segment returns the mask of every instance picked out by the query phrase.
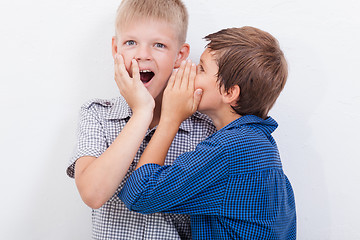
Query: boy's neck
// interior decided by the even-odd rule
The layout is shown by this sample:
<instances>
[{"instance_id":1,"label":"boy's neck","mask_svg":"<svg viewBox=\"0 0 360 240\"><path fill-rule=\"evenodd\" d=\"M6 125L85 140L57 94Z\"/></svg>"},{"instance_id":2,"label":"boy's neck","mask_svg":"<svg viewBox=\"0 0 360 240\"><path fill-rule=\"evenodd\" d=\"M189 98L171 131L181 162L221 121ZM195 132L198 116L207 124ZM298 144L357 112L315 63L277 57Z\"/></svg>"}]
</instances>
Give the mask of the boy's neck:
<instances>
[{"instance_id":1,"label":"boy's neck","mask_svg":"<svg viewBox=\"0 0 360 240\"><path fill-rule=\"evenodd\" d=\"M162 94L160 94L155 100L155 106L153 114L153 118L152 121L149 126L149 129L151 129L158 125L160 120L161 113L162 101Z\"/></svg>"},{"instance_id":2,"label":"boy's neck","mask_svg":"<svg viewBox=\"0 0 360 240\"><path fill-rule=\"evenodd\" d=\"M233 109L230 107L228 108L224 108L220 110L217 110L213 112L206 113L204 112L206 114L210 117L217 130L219 130L235 120L241 117L241 115L234 113Z\"/></svg>"},{"instance_id":3,"label":"boy's neck","mask_svg":"<svg viewBox=\"0 0 360 240\"><path fill-rule=\"evenodd\" d=\"M161 112L161 106L156 105L154 110L153 117L152 121L149 126L149 129L151 129L158 125L159 123Z\"/></svg>"}]
</instances>

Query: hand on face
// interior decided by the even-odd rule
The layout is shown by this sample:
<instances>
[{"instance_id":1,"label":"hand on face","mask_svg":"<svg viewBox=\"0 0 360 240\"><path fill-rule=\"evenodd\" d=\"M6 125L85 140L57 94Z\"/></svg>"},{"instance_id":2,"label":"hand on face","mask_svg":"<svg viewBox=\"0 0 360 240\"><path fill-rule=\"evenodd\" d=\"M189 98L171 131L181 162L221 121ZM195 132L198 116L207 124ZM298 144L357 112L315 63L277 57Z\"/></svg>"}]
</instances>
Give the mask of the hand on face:
<instances>
[{"instance_id":1,"label":"hand on face","mask_svg":"<svg viewBox=\"0 0 360 240\"><path fill-rule=\"evenodd\" d=\"M181 62L180 68L172 73L167 86L164 92L162 104L161 120L169 121L180 125L182 121L183 121L192 115L196 111L198 106L201 99L202 89L195 89L196 65L191 62L191 60Z\"/></svg>"},{"instance_id":2,"label":"hand on face","mask_svg":"<svg viewBox=\"0 0 360 240\"><path fill-rule=\"evenodd\" d=\"M137 111L147 111L152 113L155 106L155 103L153 98L143 84L140 79L139 67L137 62L134 58L131 63L132 77L130 77L127 71L125 66L123 56L116 54L115 57L115 80L121 94L125 99L134 113Z\"/></svg>"}]
</instances>

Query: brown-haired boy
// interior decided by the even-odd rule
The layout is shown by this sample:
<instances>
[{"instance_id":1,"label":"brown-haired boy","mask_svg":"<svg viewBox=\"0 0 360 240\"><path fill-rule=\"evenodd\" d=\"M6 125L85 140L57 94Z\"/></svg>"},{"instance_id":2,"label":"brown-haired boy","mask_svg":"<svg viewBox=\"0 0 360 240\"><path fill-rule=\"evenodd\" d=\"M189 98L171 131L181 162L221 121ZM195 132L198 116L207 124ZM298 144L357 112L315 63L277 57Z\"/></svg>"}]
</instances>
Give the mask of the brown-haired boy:
<instances>
[{"instance_id":1,"label":"brown-haired boy","mask_svg":"<svg viewBox=\"0 0 360 240\"><path fill-rule=\"evenodd\" d=\"M189 218L185 216L158 213L149 215L144 215L129 211L123 203L116 196L135 167L143 151L152 137L160 118L163 91L174 68L178 68L182 60L187 59L189 52L189 45L185 43L188 19L186 8L180 0L123 0L118 10L116 21L116 35L112 40L112 52L115 62L115 79L119 88L125 79L130 79L129 72L136 81L131 81L132 88L121 88L121 94L126 94L128 89L140 89L147 94L136 91L131 93L136 100L128 103L121 97L111 100L93 100L81 107L81 116L77 149L71 160L68 170L68 175L75 178L78 190L84 202L93 209L93 239L190 239L191 235ZM171 164L178 155L195 148L196 144L211 134L215 129L210 120L204 114L195 113L182 123L165 160L166 164Z\"/></svg>"},{"instance_id":2,"label":"brown-haired boy","mask_svg":"<svg viewBox=\"0 0 360 240\"><path fill-rule=\"evenodd\" d=\"M277 122L267 115L284 86L287 78L287 65L283 54L275 38L268 33L252 27L224 29L205 38L210 41L202 55L196 75L194 66L189 62L183 63L177 73L172 75L165 90L160 123L153 137L138 163L138 169L131 175L119 196L131 210L143 213L163 212L187 214L191 216L192 233L193 239L296 239L296 216L294 196L291 185L283 171L277 146L271 134L277 128ZM199 111L208 114L213 121L218 131L199 144L194 151L188 152L178 157L172 166L164 165L166 152L182 120L193 113L198 107ZM131 102L133 97L126 95L126 99ZM198 105L199 95L203 97Z\"/></svg>"}]
</instances>

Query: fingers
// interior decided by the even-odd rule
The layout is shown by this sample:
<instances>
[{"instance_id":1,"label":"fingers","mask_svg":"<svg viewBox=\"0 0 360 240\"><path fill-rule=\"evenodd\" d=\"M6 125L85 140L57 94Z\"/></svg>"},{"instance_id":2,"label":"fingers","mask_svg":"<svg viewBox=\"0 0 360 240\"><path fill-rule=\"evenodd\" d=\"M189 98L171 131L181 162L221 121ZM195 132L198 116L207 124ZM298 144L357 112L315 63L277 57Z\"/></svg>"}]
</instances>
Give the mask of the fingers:
<instances>
[{"instance_id":1,"label":"fingers","mask_svg":"<svg viewBox=\"0 0 360 240\"><path fill-rule=\"evenodd\" d=\"M123 56L121 55L116 54L115 57L115 79L117 82L122 81L120 82L132 80L131 79L131 78L140 80L140 75L139 66L136 60L134 58L131 62L131 74L132 76L129 75L129 73L126 68Z\"/></svg>"},{"instance_id":2,"label":"fingers","mask_svg":"<svg viewBox=\"0 0 360 240\"><path fill-rule=\"evenodd\" d=\"M167 86L167 88L172 88L174 85L178 69L174 69L169 79Z\"/></svg>"},{"instance_id":3,"label":"fingers","mask_svg":"<svg viewBox=\"0 0 360 240\"><path fill-rule=\"evenodd\" d=\"M189 83L188 88L192 91L194 91L195 87L195 83L196 71L196 64L192 63L191 66L189 79Z\"/></svg>"},{"instance_id":4,"label":"fingers","mask_svg":"<svg viewBox=\"0 0 360 240\"><path fill-rule=\"evenodd\" d=\"M119 89L121 94L122 94L124 87L124 81L127 81L123 79L127 77L128 77L125 66L123 57L120 55L116 54L115 57L115 62L114 66L115 74L115 81Z\"/></svg>"},{"instance_id":5,"label":"fingers","mask_svg":"<svg viewBox=\"0 0 360 240\"><path fill-rule=\"evenodd\" d=\"M135 59L132 59L132 75L133 79L138 80L140 80L140 75L138 63Z\"/></svg>"},{"instance_id":6,"label":"fingers","mask_svg":"<svg viewBox=\"0 0 360 240\"><path fill-rule=\"evenodd\" d=\"M194 112L196 111L201 100L202 95L203 91L202 89L196 89L194 93L193 109L193 113Z\"/></svg>"},{"instance_id":7,"label":"fingers","mask_svg":"<svg viewBox=\"0 0 360 240\"><path fill-rule=\"evenodd\" d=\"M118 73L119 75L118 70L118 62L117 55L115 55L114 60L114 66L115 80L116 80Z\"/></svg>"},{"instance_id":8,"label":"fingers","mask_svg":"<svg viewBox=\"0 0 360 240\"><path fill-rule=\"evenodd\" d=\"M178 70L177 71L176 78L175 76L174 88L179 88L181 84L184 71L184 69L186 65L186 61L182 61L182 62Z\"/></svg>"},{"instance_id":9,"label":"fingers","mask_svg":"<svg viewBox=\"0 0 360 240\"><path fill-rule=\"evenodd\" d=\"M194 63L193 65L190 59L186 61L184 61L182 62L179 69L178 70L175 79L174 87L179 88L186 88L186 90L189 86L190 81L189 76L193 77L195 73L196 76L196 66ZM194 70L193 68L195 67L195 72L191 72ZM193 83L193 79L191 79L191 83Z\"/></svg>"},{"instance_id":10,"label":"fingers","mask_svg":"<svg viewBox=\"0 0 360 240\"><path fill-rule=\"evenodd\" d=\"M123 57L122 56L117 54L116 57L116 62L114 62L118 64L116 64L117 66L118 71L119 69L118 73L121 75L119 76L128 76L128 73L127 73Z\"/></svg>"},{"instance_id":11,"label":"fingers","mask_svg":"<svg viewBox=\"0 0 360 240\"><path fill-rule=\"evenodd\" d=\"M183 73L182 80L180 84L180 87L186 88L187 90L189 82L189 78L191 66L191 61L190 59L186 61L185 68Z\"/></svg>"}]
</instances>

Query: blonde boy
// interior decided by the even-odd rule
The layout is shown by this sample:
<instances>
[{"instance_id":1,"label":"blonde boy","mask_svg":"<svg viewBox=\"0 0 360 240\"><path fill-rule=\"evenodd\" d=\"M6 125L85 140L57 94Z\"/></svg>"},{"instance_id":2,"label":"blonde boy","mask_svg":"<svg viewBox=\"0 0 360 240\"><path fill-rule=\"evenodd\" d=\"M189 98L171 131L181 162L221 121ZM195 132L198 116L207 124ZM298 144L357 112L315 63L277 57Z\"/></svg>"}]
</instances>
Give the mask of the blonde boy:
<instances>
[{"instance_id":1,"label":"blonde boy","mask_svg":"<svg viewBox=\"0 0 360 240\"><path fill-rule=\"evenodd\" d=\"M163 91L174 68L178 68L181 62L189 56L189 45L185 43L188 19L186 8L180 0L123 0L117 12L116 25L116 35L112 40L112 52L115 62L115 80L121 90L121 94L128 94L127 89L121 88L123 80L130 80L131 89L139 89L151 94L138 94L142 91L131 92L136 100L128 104L123 97L110 100L93 100L83 106L81 110L78 145L67 172L70 177L75 177L77 188L84 202L93 209L93 239L190 239L191 235L188 216L161 214L160 213L145 215L129 211L125 206L116 196L135 167L141 155L151 138L160 119ZM186 151L194 149L195 145L212 133L214 128L210 120L200 113L195 113L182 123L166 158L165 162L170 165L176 157Z\"/></svg>"}]
</instances>

